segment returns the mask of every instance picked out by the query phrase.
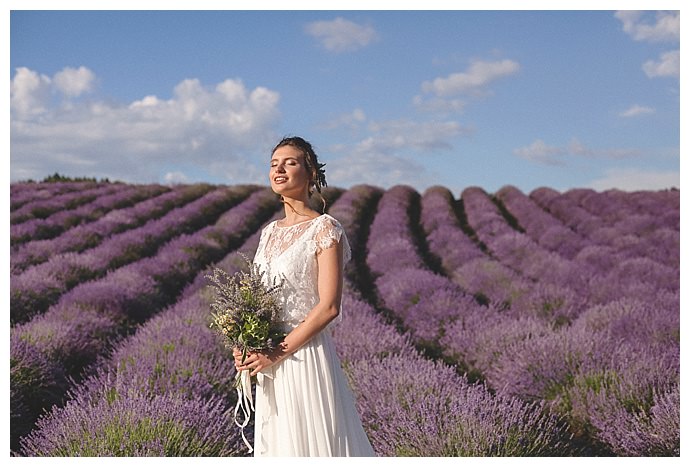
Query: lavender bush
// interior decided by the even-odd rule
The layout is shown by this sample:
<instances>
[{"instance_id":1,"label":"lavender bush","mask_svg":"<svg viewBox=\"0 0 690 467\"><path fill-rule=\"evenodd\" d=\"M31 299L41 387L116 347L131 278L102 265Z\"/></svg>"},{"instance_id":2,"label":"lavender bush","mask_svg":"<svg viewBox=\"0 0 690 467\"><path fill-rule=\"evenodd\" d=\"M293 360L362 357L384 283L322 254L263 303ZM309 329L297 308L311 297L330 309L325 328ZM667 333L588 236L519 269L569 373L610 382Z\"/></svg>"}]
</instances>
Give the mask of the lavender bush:
<instances>
[{"instance_id":1,"label":"lavender bush","mask_svg":"<svg viewBox=\"0 0 690 467\"><path fill-rule=\"evenodd\" d=\"M474 186L463 191L457 199L444 187L431 187L420 197L413 189L401 185L387 190L363 185L331 192L329 212L342 222L353 250L353 260L347 265L342 310L343 322L331 328L366 430L378 455L457 456L615 455L620 456L680 456L680 365L679 196L677 191L631 193L577 189L562 193L543 187L526 196L510 185L491 195ZM124 253L97 280L83 281L109 255L105 246L121 232L158 218L215 187L180 187L64 231L53 239L29 241L11 251L13 279L30 302L49 311L13 328L10 338L11 447L17 455L132 455L248 455L232 423L222 416L234 403L232 358L207 326L209 295L203 276L215 265L231 274L240 267L235 249L254 255L261 227L283 213L271 190L248 190L254 194L224 213L199 212L197 221L180 230L181 217L168 216L168 230L176 234L154 245L148 256ZM106 189L100 184L25 184L11 185L11 211L25 212L60 195L70 203L85 189ZM66 266L44 276L34 265L44 262L52 252L60 252ZM71 217L65 206L34 225ZM91 203L116 198L116 193L96 197ZM139 244L132 236L125 245Z\"/></svg>"},{"instance_id":2,"label":"lavender bush","mask_svg":"<svg viewBox=\"0 0 690 467\"><path fill-rule=\"evenodd\" d=\"M94 222L77 226L52 239L46 240L34 240L21 245L12 250L10 266L12 275L17 275L30 266L46 261L54 254L73 251L79 252L96 246L102 241L110 236L141 225L147 221L156 219L164 215L172 209L180 207L189 202L193 201L212 189L209 185L198 184L179 187L163 194L139 203L129 208L119 209L112 211Z\"/></svg>"},{"instance_id":3,"label":"lavender bush","mask_svg":"<svg viewBox=\"0 0 690 467\"><path fill-rule=\"evenodd\" d=\"M144 185L140 186L120 185L110 192L97 198L91 202L70 210L61 210L43 219L36 219L21 223L12 225L10 229L10 241L12 245L32 240L50 238L78 224L91 222L100 218L111 210L124 208L143 200L163 193L169 189L159 185Z\"/></svg>"}]
</instances>

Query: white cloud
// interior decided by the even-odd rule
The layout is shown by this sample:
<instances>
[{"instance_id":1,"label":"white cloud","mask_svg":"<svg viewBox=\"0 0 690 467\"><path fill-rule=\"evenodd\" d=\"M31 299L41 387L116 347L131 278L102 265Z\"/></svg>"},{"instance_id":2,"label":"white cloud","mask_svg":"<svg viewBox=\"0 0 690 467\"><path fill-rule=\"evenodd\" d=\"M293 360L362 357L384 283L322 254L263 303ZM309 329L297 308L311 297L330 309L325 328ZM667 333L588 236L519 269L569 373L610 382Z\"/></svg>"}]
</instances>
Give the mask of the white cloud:
<instances>
[{"instance_id":1,"label":"white cloud","mask_svg":"<svg viewBox=\"0 0 690 467\"><path fill-rule=\"evenodd\" d=\"M467 102L461 99L455 99L451 98L447 99L439 98L430 98L426 99L422 96L418 95L413 98L413 105L420 111L443 114L450 113L462 113L467 105Z\"/></svg>"},{"instance_id":2,"label":"white cloud","mask_svg":"<svg viewBox=\"0 0 690 467\"><path fill-rule=\"evenodd\" d=\"M360 25L340 17L330 21L316 21L306 25L305 30L308 34L316 38L325 49L337 53L356 50L367 46L377 38L377 34L375 30L372 26L364 25Z\"/></svg>"},{"instance_id":3,"label":"white cloud","mask_svg":"<svg viewBox=\"0 0 690 467\"><path fill-rule=\"evenodd\" d=\"M680 42L680 11L665 11L657 12L653 23L649 21L650 13L638 11L617 11L614 16L623 23L623 30L636 41L655 42ZM648 60L643 64L642 69L649 78L662 77L671 77L680 78L680 50L671 50L661 54L658 60Z\"/></svg>"},{"instance_id":4,"label":"white cloud","mask_svg":"<svg viewBox=\"0 0 690 467\"><path fill-rule=\"evenodd\" d=\"M547 165L558 166L566 165L565 163L561 158L566 152L561 148L547 145L543 140L538 139L529 145L521 148L514 149L513 153L518 156L523 158L529 160Z\"/></svg>"},{"instance_id":5,"label":"white cloud","mask_svg":"<svg viewBox=\"0 0 690 467\"><path fill-rule=\"evenodd\" d=\"M11 82L10 95L10 106L13 117L18 117L23 118L42 113L46 110L50 96L50 89L51 81L48 76L41 75L36 72L24 67L16 68L15 75Z\"/></svg>"},{"instance_id":6,"label":"white cloud","mask_svg":"<svg viewBox=\"0 0 690 467\"><path fill-rule=\"evenodd\" d=\"M437 78L432 81L427 81L422 83L422 91L429 93L433 93L440 97L444 97L467 93L471 94L480 93L484 91L487 85L499 78L517 73L521 67L516 61L505 59L505 60L490 62L477 60L472 63L467 71L452 74L444 78Z\"/></svg>"},{"instance_id":7,"label":"white cloud","mask_svg":"<svg viewBox=\"0 0 690 467\"><path fill-rule=\"evenodd\" d=\"M440 174L433 173L414 159L421 153L432 157L434 151L451 149L455 138L468 134L471 130L454 121L442 121L420 122L404 119L387 121L371 122L362 130L367 134L354 145L341 145L329 148L331 153L345 154L343 157L328 162L327 175L329 182L337 186L346 186L363 183L367 183L381 187L390 187L397 184L405 184L413 186L431 186L439 179Z\"/></svg>"},{"instance_id":8,"label":"white cloud","mask_svg":"<svg viewBox=\"0 0 690 467\"><path fill-rule=\"evenodd\" d=\"M596 149L588 147L576 138L574 138L562 147L549 145L539 138L529 145L524 147L514 149L513 153L518 156L531 161L546 165L557 166L565 166L567 156L572 156L614 160L632 158L642 156L639 150L627 148L614 148Z\"/></svg>"},{"instance_id":9,"label":"white cloud","mask_svg":"<svg viewBox=\"0 0 690 467\"><path fill-rule=\"evenodd\" d=\"M626 118L630 118L635 117L652 114L655 113L655 109L650 107L638 105L639 104L635 104L623 112L619 113L619 116Z\"/></svg>"},{"instance_id":10,"label":"white cloud","mask_svg":"<svg viewBox=\"0 0 690 467\"><path fill-rule=\"evenodd\" d=\"M32 118L48 110L51 105L51 95L58 92L68 99L80 96L84 93L92 91L95 83L95 76L93 72L82 65L78 69L67 67L56 73L52 78L24 67L17 68L11 83L10 94L11 98L10 105L12 115L14 119Z\"/></svg>"},{"instance_id":11,"label":"white cloud","mask_svg":"<svg viewBox=\"0 0 690 467\"><path fill-rule=\"evenodd\" d=\"M658 42L670 42L679 41L680 37L680 11L667 11L657 12L654 24L647 21L649 15L645 15L640 11L619 11L615 13L615 17L623 23L623 30L635 40L639 41Z\"/></svg>"},{"instance_id":12,"label":"white cloud","mask_svg":"<svg viewBox=\"0 0 690 467\"><path fill-rule=\"evenodd\" d=\"M135 182L164 181L171 176L162 167L194 166L196 173L208 173L208 178L247 181L246 173L258 178L259 171L254 171L251 167L264 164L256 159L255 153L262 154L276 137L274 126L279 116L279 93L263 87L249 89L238 79L225 81L214 87L205 87L196 79L185 80L176 86L171 99L163 99L150 95L126 104L94 99L87 102L73 101L71 105L58 108L38 99L37 95L51 80L27 69L18 70L12 84L11 119L11 179L40 178L56 171L70 175L86 175ZM94 79L72 79L71 83L83 83L71 88L73 94L80 88L83 93ZM66 74L74 78L80 74Z\"/></svg>"},{"instance_id":13,"label":"white cloud","mask_svg":"<svg viewBox=\"0 0 690 467\"><path fill-rule=\"evenodd\" d=\"M680 74L680 50L675 50L662 53L658 61L649 60L643 64L643 70L649 78L660 77L674 77L679 78Z\"/></svg>"},{"instance_id":14,"label":"white cloud","mask_svg":"<svg viewBox=\"0 0 690 467\"><path fill-rule=\"evenodd\" d=\"M634 168L614 168L606 171L604 176L598 179L592 181L589 185L590 188L600 191L614 188L627 191L644 190L657 190L675 187L680 189L680 173L677 171L655 171L646 169Z\"/></svg>"},{"instance_id":15,"label":"white cloud","mask_svg":"<svg viewBox=\"0 0 690 467\"><path fill-rule=\"evenodd\" d=\"M346 128L354 130L358 129L361 125L365 123L367 119L365 112L361 108L356 108L351 112L340 115L323 124L322 127L327 129Z\"/></svg>"},{"instance_id":16,"label":"white cloud","mask_svg":"<svg viewBox=\"0 0 690 467\"><path fill-rule=\"evenodd\" d=\"M453 145L449 142L456 137L470 134L472 130L455 121L429 122L417 122L409 120L394 120L382 122L372 122L368 128L372 135L360 143L362 149L388 152L386 151L412 148L421 149L427 151L437 149L450 149Z\"/></svg>"},{"instance_id":17,"label":"white cloud","mask_svg":"<svg viewBox=\"0 0 690 467\"><path fill-rule=\"evenodd\" d=\"M68 97L76 97L92 90L95 80L95 76L93 72L84 66L82 66L77 69L68 67L55 74L53 81L56 88L61 92Z\"/></svg>"},{"instance_id":18,"label":"white cloud","mask_svg":"<svg viewBox=\"0 0 690 467\"><path fill-rule=\"evenodd\" d=\"M356 151L350 152L344 157L328 161L326 169L327 178L330 185L335 186L350 186L358 184L368 184L384 188L388 188L395 185L404 184L415 186L426 183L431 184L435 177L430 174L424 166L413 160L398 155L368 150L364 147L358 147Z\"/></svg>"}]
</instances>

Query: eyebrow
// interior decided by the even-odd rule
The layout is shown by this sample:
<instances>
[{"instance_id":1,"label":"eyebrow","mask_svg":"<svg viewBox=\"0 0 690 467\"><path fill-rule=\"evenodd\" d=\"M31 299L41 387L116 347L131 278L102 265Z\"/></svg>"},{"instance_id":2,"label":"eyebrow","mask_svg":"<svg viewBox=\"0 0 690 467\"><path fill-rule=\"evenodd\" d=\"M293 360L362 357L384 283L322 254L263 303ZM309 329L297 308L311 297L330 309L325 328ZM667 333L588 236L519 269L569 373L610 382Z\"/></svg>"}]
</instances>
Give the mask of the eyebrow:
<instances>
[{"instance_id":1,"label":"eyebrow","mask_svg":"<svg viewBox=\"0 0 690 467\"><path fill-rule=\"evenodd\" d=\"M288 160L291 159L299 162L299 159L295 157L291 156L288 156L283 158L284 160ZM273 157L270 162L271 162L279 160L279 158L277 158Z\"/></svg>"}]
</instances>

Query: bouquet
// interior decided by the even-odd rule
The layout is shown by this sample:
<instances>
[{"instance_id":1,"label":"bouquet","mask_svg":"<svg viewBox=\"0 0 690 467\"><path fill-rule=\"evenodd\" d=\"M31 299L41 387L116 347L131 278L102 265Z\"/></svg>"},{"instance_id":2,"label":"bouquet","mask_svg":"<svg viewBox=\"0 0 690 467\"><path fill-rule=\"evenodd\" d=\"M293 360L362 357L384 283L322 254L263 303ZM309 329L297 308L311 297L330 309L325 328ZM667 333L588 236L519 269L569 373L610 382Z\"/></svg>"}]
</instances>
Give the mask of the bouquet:
<instances>
[{"instance_id":1,"label":"bouquet","mask_svg":"<svg viewBox=\"0 0 690 467\"><path fill-rule=\"evenodd\" d=\"M275 349L287 334L278 327L278 319L281 308L277 297L284 281L274 282L269 286L265 285L263 279L264 273L244 255L240 253L249 267L248 272L240 271L232 276L223 270L216 267L207 277L215 289L215 297L211 304L211 327L222 337L226 346L231 349L237 347L242 351L242 362L244 362L248 351L270 351ZM251 380L247 369L236 374L234 385L237 391L238 399L235 409L234 418L236 424L241 428L243 440L252 453L252 448L244 434L244 429L248 424L250 413L254 408L251 396ZM241 407L245 419L241 423L236 420Z\"/></svg>"}]
</instances>

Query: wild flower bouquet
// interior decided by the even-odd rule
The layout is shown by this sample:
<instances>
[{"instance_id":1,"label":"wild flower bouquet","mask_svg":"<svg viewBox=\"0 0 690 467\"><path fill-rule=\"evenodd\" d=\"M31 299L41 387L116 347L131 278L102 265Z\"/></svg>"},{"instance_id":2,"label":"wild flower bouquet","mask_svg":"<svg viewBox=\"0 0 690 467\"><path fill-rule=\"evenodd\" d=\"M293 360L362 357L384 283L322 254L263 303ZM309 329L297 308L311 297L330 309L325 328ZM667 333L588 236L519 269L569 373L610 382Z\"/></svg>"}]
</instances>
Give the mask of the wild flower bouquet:
<instances>
[{"instance_id":1,"label":"wild flower bouquet","mask_svg":"<svg viewBox=\"0 0 690 467\"><path fill-rule=\"evenodd\" d=\"M278 327L278 319L281 308L278 299L278 294L283 284L274 280L270 286L266 286L263 280L264 273L244 255L240 254L248 265L248 271L239 271L232 276L223 270L216 267L207 277L215 289L215 297L211 304L211 327L222 337L226 346L231 349L237 347L242 351L242 362L244 362L248 351L270 351L275 349L287 334ZM243 430L248 424L250 413L254 408L251 396L251 380L248 369L236 374L234 386L237 390L238 400L235 409L235 422L242 430L242 436L251 453L252 448L246 439ZM236 420L241 407L245 419L241 423Z\"/></svg>"}]
</instances>

